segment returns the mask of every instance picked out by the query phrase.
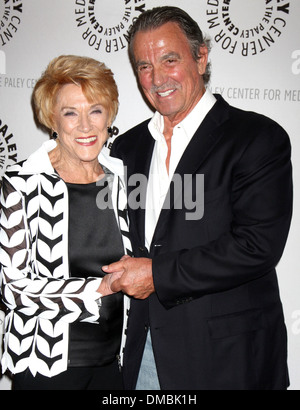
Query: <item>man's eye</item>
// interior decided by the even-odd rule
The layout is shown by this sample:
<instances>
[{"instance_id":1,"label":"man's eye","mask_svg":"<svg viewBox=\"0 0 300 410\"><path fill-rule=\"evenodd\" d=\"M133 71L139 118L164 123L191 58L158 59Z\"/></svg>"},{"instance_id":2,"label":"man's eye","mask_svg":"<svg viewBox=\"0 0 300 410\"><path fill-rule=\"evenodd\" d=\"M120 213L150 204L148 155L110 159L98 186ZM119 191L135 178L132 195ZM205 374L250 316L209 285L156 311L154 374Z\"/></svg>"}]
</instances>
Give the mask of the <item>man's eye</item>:
<instances>
[{"instance_id":1,"label":"man's eye","mask_svg":"<svg viewBox=\"0 0 300 410\"><path fill-rule=\"evenodd\" d=\"M139 72L145 71L145 70L149 69L150 66L148 65L142 65L138 67Z\"/></svg>"}]
</instances>

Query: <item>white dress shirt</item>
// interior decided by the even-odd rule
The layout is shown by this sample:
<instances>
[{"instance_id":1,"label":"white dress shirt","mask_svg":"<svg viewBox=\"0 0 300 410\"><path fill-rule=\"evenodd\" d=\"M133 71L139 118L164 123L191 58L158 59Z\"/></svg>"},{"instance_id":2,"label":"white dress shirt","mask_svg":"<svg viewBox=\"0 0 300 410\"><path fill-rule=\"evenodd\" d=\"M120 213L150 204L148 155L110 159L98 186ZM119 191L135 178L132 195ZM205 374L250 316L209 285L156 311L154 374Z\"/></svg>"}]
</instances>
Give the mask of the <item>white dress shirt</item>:
<instances>
[{"instance_id":1,"label":"white dress shirt","mask_svg":"<svg viewBox=\"0 0 300 410\"><path fill-rule=\"evenodd\" d=\"M217 100L210 91L207 90L198 103L188 116L174 128L171 143L171 154L169 166L169 175L167 171L166 161L168 150L166 141L163 134L164 128L164 118L160 113L156 112L148 125L150 133L155 140L155 144L153 152L149 175L146 202L145 231L145 245L149 251L156 225L172 179L178 164L185 150L195 133L207 114L211 109Z\"/></svg>"}]
</instances>

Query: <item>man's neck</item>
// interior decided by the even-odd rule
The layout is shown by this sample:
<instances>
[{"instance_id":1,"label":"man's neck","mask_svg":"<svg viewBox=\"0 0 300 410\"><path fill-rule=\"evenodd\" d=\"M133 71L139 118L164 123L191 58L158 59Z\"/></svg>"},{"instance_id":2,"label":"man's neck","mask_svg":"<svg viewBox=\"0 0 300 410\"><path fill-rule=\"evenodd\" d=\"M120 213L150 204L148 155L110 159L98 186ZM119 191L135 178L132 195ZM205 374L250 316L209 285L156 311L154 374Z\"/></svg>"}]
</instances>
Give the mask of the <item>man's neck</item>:
<instances>
[{"instance_id":1,"label":"man's neck","mask_svg":"<svg viewBox=\"0 0 300 410\"><path fill-rule=\"evenodd\" d=\"M169 168L171 153L171 142L174 128L186 118L193 110L199 102L204 94L206 90L204 88L203 90L196 100L191 104L191 107L183 112L176 113L175 115L165 116L163 116L164 120L164 129L163 134L165 138L167 144L168 150L168 152L166 160L166 165L168 173L169 175Z\"/></svg>"}]
</instances>

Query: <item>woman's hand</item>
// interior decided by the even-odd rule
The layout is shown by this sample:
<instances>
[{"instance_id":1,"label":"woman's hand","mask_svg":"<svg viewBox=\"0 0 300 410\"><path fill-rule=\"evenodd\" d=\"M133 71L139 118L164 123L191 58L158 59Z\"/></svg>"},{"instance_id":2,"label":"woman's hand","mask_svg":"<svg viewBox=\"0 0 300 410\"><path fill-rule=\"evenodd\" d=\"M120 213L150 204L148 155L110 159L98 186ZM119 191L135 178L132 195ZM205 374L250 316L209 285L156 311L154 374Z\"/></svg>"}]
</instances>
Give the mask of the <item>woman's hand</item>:
<instances>
[{"instance_id":1,"label":"woman's hand","mask_svg":"<svg viewBox=\"0 0 300 410\"><path fill-rule=\"evenodd\" d=\"M97 292L101 294L101 296L105 296L110 295L116 292L111 289L111 286L113 282L121 277L124 272L124 270L119 270L121 271L117 271L110 274L106 274L102 280L102 281L97 291ZM125 261L126 259L130 259L130 256L126 255L125 255L119 260L121 261Z\"/></svg>"}]
</instances>

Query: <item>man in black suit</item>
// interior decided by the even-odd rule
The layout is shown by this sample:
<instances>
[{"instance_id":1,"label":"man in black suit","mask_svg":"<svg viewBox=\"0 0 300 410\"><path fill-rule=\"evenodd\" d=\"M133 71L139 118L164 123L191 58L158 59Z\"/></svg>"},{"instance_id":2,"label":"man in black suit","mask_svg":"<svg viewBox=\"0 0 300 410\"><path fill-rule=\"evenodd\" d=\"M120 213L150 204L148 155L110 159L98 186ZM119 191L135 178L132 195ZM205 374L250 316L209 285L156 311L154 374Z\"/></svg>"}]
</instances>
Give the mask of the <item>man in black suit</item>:
<instances>
[{"instance_id":1,"label":"man in black suit","mask_svg":"<svg viewBox=\"0 0 300 410\"><path fill-rule=\"evenodd\" d=\"M126 257L122 260L104 268L112 282L111 291L122 291L132 297L124 356L124 376L127 389L245 389L287 389L288 383L286 331L275 269L283 252L289 229L292 211L292 176L289 138L283 129L273 121L259 114L247 112L229 106L221 96L211 94L206 87L209 76L207 69L208 47L197 24L182 10L172 7L160 7L143 13L133 26L130 48L139 83L146 97L156 111L151 121L147 120L115 140L111 155L121 158L127 168L128 180L135 175L145 175L148 182L141 190L141 203L139 209L131 203L136 187L128 183L128 208L132 241L135 258ZM204 189L204 210L201 200Z\"/></svg>"}]
</instances>

